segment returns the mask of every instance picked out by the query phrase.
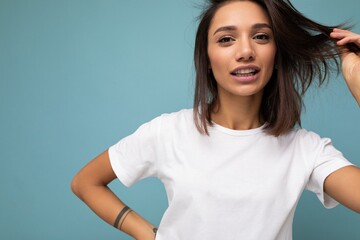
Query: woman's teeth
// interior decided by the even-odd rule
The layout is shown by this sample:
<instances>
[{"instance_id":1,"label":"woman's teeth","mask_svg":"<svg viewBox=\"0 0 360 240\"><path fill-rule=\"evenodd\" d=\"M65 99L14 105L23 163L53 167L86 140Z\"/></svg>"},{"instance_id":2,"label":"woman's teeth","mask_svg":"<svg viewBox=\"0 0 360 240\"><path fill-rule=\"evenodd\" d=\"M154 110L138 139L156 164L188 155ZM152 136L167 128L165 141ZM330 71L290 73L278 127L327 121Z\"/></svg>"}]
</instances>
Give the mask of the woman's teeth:
<instances>
[{"instance_id":1,"label":"woman's teeth","mask_svg":"<svg viewBox=\"0 0 360 240\"><path fill-rule=\"evenodd\" d=\"M232 74L237 76L252 75L256 73L257 71L257 70L253 68L250 68L246 69L241 69L234 72Z\"/></svg>"}]
</instances>

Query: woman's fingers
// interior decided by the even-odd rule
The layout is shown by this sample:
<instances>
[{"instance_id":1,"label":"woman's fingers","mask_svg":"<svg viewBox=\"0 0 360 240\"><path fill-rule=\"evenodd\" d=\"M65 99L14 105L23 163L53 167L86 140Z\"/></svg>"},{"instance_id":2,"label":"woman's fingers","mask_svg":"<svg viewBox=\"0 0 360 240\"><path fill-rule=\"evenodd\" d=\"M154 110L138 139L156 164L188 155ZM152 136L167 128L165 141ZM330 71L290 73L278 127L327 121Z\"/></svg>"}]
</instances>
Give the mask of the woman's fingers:
<instances>
[{"instance_id":1,"label":"woman's fingers","mask_svg":"<svg viewBox=\"0 0 360 240\"><path fill-rule=\"evenodd\" d=\"M353 36L351 37L346 37L338 41L337 42L338 45L344 45L350 43L354 43L360 46L360 37L358 36Z\"/></svg>"},{"instance_id":2,"label":"woman's fingers","mask_svg":"<svg viewBox=\"0 0 360 240\"><path fill-rule=\"evenodd\" d=\"M360 35L350 31L336 28L332 30L334 31L332 32L331 32L330 36L335 39L338 39L337 44L341 46L342 46L349 43L353 43L359 46L360 48Z\"/></svg>"}]
</instances>

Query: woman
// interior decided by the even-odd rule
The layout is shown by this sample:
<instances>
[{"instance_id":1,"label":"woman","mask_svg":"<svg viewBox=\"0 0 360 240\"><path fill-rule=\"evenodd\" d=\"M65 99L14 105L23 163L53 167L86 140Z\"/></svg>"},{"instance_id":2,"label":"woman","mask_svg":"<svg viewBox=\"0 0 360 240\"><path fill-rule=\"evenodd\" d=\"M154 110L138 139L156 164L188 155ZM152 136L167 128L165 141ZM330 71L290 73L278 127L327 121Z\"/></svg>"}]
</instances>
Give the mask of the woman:
<instances>
[{"instance_id":1,"label":"woman","mask_svg":"<svg viewBox=\"0 0 360 240\"><path fill-rule=\"evenodd\" d=\"M360 105L360 58L358 50L360 46L360 36L346 30L320 25L304 17L292 7L288 1L271 0L243 1L217 1L213 0L202 15L197 34L195 48L196 83L194 109L163 115L143 125L133 134L123 139L86 165L75 177L72 183L72 189L88 206L106 222L140 240L155 239L159 240L202 239L292 239L292 222L296 205L302 192L306 188L316 193L326 208L334 207L338 202L360 213L360 169L352 165L332 145L330 139L321 138L316 134L297 127L300 123L301 97L316 76L321 83L327 78L329 60L336 61L337 49L332 42L336 40L340 50L343 76L356 100ZM107 185L117 177L127 186L147 176L156 176L164 183L169 200L169 206L164 215L157 233L155 227L129 208L108 189Z\"/></svg>"}]
</instances>

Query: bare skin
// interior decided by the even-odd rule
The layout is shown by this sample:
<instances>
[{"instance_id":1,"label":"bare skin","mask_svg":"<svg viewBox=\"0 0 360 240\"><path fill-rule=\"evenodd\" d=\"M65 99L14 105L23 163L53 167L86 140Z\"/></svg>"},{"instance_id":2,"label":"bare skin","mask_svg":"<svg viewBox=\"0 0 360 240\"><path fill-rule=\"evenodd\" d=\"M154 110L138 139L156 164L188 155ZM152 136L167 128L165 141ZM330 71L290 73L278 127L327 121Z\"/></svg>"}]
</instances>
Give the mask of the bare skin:
<instances>
[{"instance_id":1,"label":"bare skin","mask_svg":"<svg viewBox=\"0 0 360 240\"><path fill-rule=\"evenodd\" d=\"M345 45L351 43L356 44L360 50L360 35L349 31L335 28L330 36L337 40L337 44L342 52L341 56L342 64L342 72L345 80L348 86L350 91L353 95L360 107L360 51L356 53L352 52L346 51Z\"/></svg>"},{"instance_id":2,"label":"bare skin","mask_svg":"<svg viewBox=\"0 0 360 240\"><path fill-rule=\"evenodd\" d=\"M71 187L74 193L92 209L98 216L111 225L113 225L116 218L125 205L107 186L110 182L116 178L116 176L112 169L107 151L105 151L87 164L85 167L80 170L74 178L71 184ZM154 226L139 215L135 211L131 211L126 217L121 227L121 230L138 240L150 240L155 238L155 235L153 231Z\"/></svg>"},{"instance_id":3,"label":"bare skin","mask_svg":"<svg viewBox=\"0 0 360 240\"><path fill-rule=\"evenodd\" d=\"M219 99L211 117L214 122L228 128L240 130L244 130L258 127L262 125L260 110L263 89L268 82L273 72L276 49L275 43L270 21L265 11L255 3L248 1L240 1L227 4L219 9L215 15L210 26L208 36L208 54L211 65L211 69L217 82ZM238 69L251 69L256 68L259 72L254 79L236 77L231 73Z\"/></svg>"}]
</instances>

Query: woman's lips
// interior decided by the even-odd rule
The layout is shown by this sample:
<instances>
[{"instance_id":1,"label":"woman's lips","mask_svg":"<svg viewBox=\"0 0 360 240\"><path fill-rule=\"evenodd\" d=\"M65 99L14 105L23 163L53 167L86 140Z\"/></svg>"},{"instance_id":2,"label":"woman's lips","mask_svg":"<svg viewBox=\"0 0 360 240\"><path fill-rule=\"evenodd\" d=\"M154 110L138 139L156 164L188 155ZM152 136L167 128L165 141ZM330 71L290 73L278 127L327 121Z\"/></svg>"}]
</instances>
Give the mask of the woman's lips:
<instances>
[{"instance_id":1,"label":"woman's lips","mask_svg":"<svg viewBox=\"0 0 360 240\"><path fill-rule=\"evenodd\" d=\"M260 72L259 68L249 67L247 68L239 68L232 72L231 73L232 78L236 81L242 83L249 83L255 81L256 81L259 76L259 72Z\"/></svg>"}]
</instances>

